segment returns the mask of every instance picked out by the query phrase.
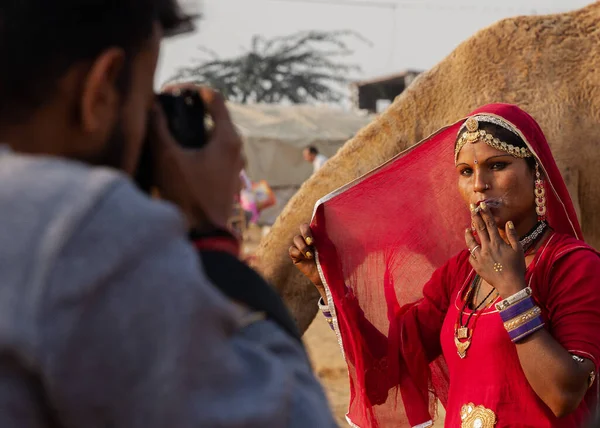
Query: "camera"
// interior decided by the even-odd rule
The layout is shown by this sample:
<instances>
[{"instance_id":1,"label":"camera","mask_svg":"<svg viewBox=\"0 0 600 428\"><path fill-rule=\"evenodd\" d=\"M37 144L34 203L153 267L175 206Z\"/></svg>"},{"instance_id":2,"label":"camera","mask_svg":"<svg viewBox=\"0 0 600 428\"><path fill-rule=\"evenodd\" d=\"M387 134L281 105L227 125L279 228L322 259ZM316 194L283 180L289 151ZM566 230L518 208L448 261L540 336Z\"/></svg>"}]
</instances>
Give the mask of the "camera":
<instances>
[{"instance_id":1,"label":"camera","mask_svg":"<svg viewBox=\"0 0 600 428\"><path fill-rule=\"evenodd\" d=\"M208 135L209 119L202 99L197 91L189 90L183 90L175 94L159 94L157 98L166 116L169 131L178 144L183 148L195 150L203 148L208 141ZM153 162L151 149L147 140L143 146L138 165L135 180L139 188L149 194L153 185L152 181L153 173L152 168Z\"/></svg>"}]
</instances>

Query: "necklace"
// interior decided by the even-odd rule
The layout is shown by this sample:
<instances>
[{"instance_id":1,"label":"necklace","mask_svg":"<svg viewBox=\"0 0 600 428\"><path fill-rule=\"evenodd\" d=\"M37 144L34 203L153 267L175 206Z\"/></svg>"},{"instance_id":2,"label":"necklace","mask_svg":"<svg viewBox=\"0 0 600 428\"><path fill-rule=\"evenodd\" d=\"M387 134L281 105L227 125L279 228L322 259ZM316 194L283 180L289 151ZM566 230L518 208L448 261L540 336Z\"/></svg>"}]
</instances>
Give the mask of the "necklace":
<instances>
[{"instance_id":1,"label":"necklace","mask_svg":"<svg viewBox=\"0 0 600 428\"><path fill-rule=\"evenodd\" d=\"M475 305L475 296L478 295L481 288L482 278L476 274L464 298L463 304L459 312L455 325L454 339L458 354L461 359L466 358L467 351L471 344L474 331L478 320L482 313L491 306L499 294L498 291L493 288L487 295L471 312L463 325L464 312L468 304L473 300L473 305ZM543 234L547 226L546 221L540 221L520 240L520 242L526 255L534 246L534 245ZM475 315L472 326L468 328L473 315ZM489 300L493 293L495 297Z\"/></svg>"},{"instance_id":2,"label":"necklace","mask_svg":"<svg viewBox=\"0 0 600 428\"><path fill-rule=\"evenodd\" d=\"M455 324L455 335L454 339L458 354L461 359L465 358L467 351L471 344L473 334L477 321L485 309L489 308L494 301L495 297L488 302L492 294L498 295L498 291L493 288L487 295L474 309L469 315L465 323L463 323L464 312L469 302L475 295L475 289L480 289L482 281L482 278L476 274L465 297L461 310L459 311L457 320ZM472 327L469 329L469 324L474 314L475 316Z\"/></svg>"},{"instance_id":3,"label":"necklace","mask_svg":"<svg viewBox=\"0 0 600 428\"><path fill-rule=\"evenodd\" d=\"M528 251L543 233L547 227L547 223L544 221L539 221L523 238L519 239L525 253Z\"/></svg>"}]
</instances>

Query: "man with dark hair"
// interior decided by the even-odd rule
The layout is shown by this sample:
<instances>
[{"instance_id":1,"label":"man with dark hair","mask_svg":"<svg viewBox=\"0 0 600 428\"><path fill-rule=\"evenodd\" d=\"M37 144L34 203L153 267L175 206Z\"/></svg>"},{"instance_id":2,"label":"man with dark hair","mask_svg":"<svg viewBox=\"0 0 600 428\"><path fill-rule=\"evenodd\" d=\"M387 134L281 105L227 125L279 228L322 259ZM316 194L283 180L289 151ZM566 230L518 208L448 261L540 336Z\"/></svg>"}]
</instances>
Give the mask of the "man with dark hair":
<instances>
[{"instance_id":1,"label":"man with dark hair","mask_svg":"<svg viewBox=\"0 0 600 428\"><path fill-rule=\"evenodd\" d=\"M323 393L312 373L295 329L277 296L265 290L262 278L229 261L244 284L224 284L219 291L209 280L202 264L218 251L202 247L207 232L225 227L242 165L241 145L222 99L210 90L198 89L216 125L207 146L199 151L182 150L169 134L164 115L154 100L153 83L161 38L190 23L172 0L13 0L0 3L0 203L0 427L113 427L117 428L198 427L334 427ZM155 183L163 200L155 201L139 191L132 181L145 140L152 154ZM225 278L215 265L210 278ZM187 234L208 258L200 258ZM266 298L252 300L255 288Z\"/></svg>"},{"instance_id":2,"label":"man with dark hair","mask_svg":"<svg viewBox=\"0 0 600 428\"><path fill-rule=\"evenodd\" d=\"M313 173L315 173L321 169L327 161L328 159L327 157L319 153L318 149L313 146L307 146L303 151L303 156L306 161L313 164Z\"/></svg>"}]
</instances>

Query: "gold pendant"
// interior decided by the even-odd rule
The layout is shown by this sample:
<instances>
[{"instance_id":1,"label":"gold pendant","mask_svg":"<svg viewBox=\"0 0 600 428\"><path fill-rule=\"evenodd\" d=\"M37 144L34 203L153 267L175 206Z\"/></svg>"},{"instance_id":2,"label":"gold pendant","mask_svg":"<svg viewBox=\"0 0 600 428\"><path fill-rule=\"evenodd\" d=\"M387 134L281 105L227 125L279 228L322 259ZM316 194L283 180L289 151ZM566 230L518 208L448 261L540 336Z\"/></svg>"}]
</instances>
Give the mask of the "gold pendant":
<instances>
[{"instance_id":1,"label":"gold pendant","mask_svg":"<svg viewBox=\"0 0 600 428\"><path fill-rule=\"evenodd\" d=\"M469 329L466 327L461 327L457 329L457 334L456 334L459 339L464 339L468 338L469 333Z\"/></svg>"},{"instance_id":2,"label":"gold pendant","mask_svg":"<svg viewBox=\"0 0 600 428\"><path fill-rule=\"evenodd\" d=\"M497 421L495 413L493 411L482 406L476 406L472 403L469 403L462 406L460 414L461 420L461 428L492 428L496 425Z\"/></svg>"},{"instance_id":3,"label":"gold pendant","mask_svg":"<svg viewBox=\"0 0 600 428\"><path fill-rule=\"evenodd\" d=\"M458 354L461 359L465 359L467 350L469 348L471 343L471 338L467 339L465 342L461 342L455 335L455 346L456 344Z\"/></svg>"}]
</instances>

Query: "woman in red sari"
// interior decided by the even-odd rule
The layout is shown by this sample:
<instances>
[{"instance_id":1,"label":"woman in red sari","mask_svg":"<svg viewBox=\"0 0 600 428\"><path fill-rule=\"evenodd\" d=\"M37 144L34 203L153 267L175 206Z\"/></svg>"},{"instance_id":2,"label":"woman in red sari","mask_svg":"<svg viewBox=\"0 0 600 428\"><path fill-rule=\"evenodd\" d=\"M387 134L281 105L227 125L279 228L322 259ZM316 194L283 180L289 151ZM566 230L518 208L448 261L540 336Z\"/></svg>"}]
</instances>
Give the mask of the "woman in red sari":
<instances>
[{"instance_id":1,"label":"woman in red sari","mask_svg":"<svg viewBox=\"0 0 600 428\"><path fill-rule=\"evenodd\" d=\"M438 399L446 406L446 427L580 427L596 409L599 388L594 376L600 362L600 256L584 242L573 205L542 131L533 118L514 105L496 104L479 108L467 118L445 128L370 173L317 202L312 225L303 225L289 252L294 263L316 285L322 295L321 309L336 333L348 365L351 398L347 418L351 425L360 427L430 427Z\"/></svg>"}]
</instances>

